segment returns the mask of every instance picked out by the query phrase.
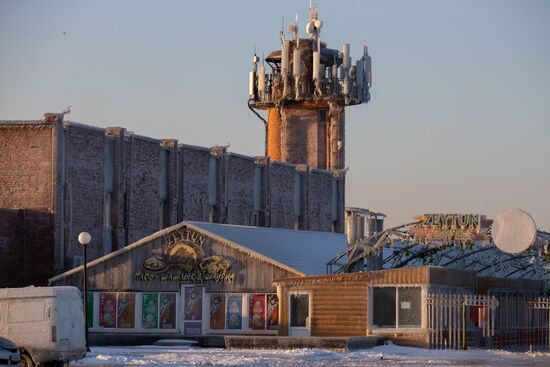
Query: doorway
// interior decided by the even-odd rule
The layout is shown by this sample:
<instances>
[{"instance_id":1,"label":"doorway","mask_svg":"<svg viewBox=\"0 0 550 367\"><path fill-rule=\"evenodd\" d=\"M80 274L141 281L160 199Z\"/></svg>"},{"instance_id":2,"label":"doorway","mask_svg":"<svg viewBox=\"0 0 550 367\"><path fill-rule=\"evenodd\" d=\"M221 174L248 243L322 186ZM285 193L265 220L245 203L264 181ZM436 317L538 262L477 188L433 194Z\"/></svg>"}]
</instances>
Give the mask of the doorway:
<instances>
[{"instance_id":1,"label":"doorway","mask_svg":"<svg viewBox=\"0 0 550 367\"><path fill-rule=\"evenodd\" d=\"M311 325L310 321L311 307L310 293L289 293L289 336L311 336Z\"/></svg>"},{"instance_id":2,"label":"doorway","mask_svg":"<svg viewBox=\"0 0 550 367\"><path fill-rule=\"evenodd\" d=\"M203 300L205 299L205 287L198 285L182 285L183 309L182 311L183 319L181 331L184 335L194 336L203 334L204 304Z\"/></svg>"}]
</instances>

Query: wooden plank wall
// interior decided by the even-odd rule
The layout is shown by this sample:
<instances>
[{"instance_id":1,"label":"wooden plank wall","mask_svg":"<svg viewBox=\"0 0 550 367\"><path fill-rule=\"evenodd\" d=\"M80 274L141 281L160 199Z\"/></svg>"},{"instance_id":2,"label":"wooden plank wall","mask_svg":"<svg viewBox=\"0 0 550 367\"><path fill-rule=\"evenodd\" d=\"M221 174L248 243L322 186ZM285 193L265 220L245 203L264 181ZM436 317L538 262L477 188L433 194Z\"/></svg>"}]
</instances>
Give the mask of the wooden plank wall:
<instances>
[{"instance_id":1,"label":"wooden plank wall","mask_svg":"<svg viewBox=\"0 0 550 367\"><path fill-rule=\"evenodd\" d=\"M135 273L143 273L141 266L146 259L156 254L162 255L171 231L140 245L132 250L115 255L111 254L103 261L96 261L88 266L89 291L143 291L168 292L179 291L182 282L153 280L154 281L138 281L134 279ZM280 278L297 277L296 273L286 270L260 258L251 256L249 252L233 247L209 237L202 246L205 256L219 255L231 262L230 272L235 273L235 279L233 283L210 282L206 285L206 291L223 292L275 292L273 281ZM54 281L51 285L73 285L83 289L83 271L78 271ZM178 271L167 271L173 273Z\"/></svg>"},{"instance_id":2,"label":"wooden plank wall","mask_svg":"<svg viewBox=\"0 0 550 367\"><path fill-rule=\"evenodd\" d=\"M364 336L367 332L368 302L368 282L361 277L346 277L334 280L328 280L320 277L319 281L307 282L302 283L298 282L292 285L278 287L280 307L279 335L286 336L289 332L288 328L289 318L289 293L294 292L310 292L311 312L310 316L312 336Z\"/></svg>"}]
</instances>

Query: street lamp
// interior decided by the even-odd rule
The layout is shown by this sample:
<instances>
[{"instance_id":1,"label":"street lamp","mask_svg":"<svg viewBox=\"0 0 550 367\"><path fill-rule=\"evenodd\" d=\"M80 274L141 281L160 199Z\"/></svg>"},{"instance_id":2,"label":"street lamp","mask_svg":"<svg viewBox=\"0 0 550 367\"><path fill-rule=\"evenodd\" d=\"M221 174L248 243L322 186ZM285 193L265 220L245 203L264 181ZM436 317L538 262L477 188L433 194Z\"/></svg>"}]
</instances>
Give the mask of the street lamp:
<instances>
[{"instance_id":1,"label":"street lamp","mask_svg":"<svg viewBox=\"0 0 550 367\"><path fill-rule=\"evenodd\" d=\"M78 242L82 245L83 249L83 255L84 277L83 281L84 285L84 315L85 337L86 348L89 353L90 350L88 342L88 322L87 318L88 312L87 307L88 309L87 300L87 287L88 283L87 272L87 246L91 240L91 235L87 232L81 232L78 236Z\"/></svg>"}]
</instances>

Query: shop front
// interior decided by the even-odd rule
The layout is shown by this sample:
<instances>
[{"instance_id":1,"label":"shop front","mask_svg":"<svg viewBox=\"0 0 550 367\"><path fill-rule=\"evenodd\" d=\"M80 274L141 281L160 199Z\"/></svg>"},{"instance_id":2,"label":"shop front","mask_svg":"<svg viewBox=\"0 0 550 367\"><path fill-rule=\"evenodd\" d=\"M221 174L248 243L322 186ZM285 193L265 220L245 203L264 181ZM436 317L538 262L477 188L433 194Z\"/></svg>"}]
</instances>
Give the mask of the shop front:
<instances>
[{"instance_id":1,"label":"shop front","mask_svg":"<svg viewBox=\"0 0 550 367\"><path fill-rule=\"evenodd\" d=\"M299 277L309 274L323 274L326 259L346 246L345 237L337 234L236 226L193 222L184 222L154 234L120 250L88 263L88 319L90 335L127 335L194 336L239 334L258 335L277 335L279 323L279 299L273 281L280 278ZM83 289L83 268L79 267L50 279L50 285L73 285ZM316 252L306 260L306 253Z\"/></svg>"},{"instance_id":2,"label":"shop front","mask_svg":"<svg viewBox=\"0 0 550 367\"><path fill-rule=\"evenodd\" d=\"M439 298L445 302L454 295L471 296L480 294L489 296L501 294L505 288L506 292L528 294L536 297L544 292L544 282L536 280L506 279L500 278L478 278L474 271L427 266L391 269L368 272L300 277L275 280L280 306L278 336L358 336L377 335L386 337L400 344L427 347L430 342L430 322L434 321L433 309L429 308L428 299ZM473 306L468 309L473 314L478 311L488 311L487 308ZM458 322L457 320L451 321L447 315L444 323Z\"/></svg>"}]
</instances>

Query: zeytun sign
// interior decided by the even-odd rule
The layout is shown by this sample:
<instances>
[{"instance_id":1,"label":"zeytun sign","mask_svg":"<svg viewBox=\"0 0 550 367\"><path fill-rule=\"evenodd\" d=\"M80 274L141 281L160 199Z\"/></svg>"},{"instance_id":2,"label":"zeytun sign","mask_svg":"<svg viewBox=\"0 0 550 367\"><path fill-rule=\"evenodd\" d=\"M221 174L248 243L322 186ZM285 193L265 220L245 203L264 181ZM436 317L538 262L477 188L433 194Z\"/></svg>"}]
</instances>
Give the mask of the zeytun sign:
<instances>
[{"instance_id":1,"label":"zeytun sign","mask_svg":"<svg viewBox=\"0 0 550 367\"><path fill-rule=\"evenodd\" d=\"M230 272L231 264L229 260L217 255L206 257L203 250L203 246L206 241L207 237L201 233L195 232L186 227L171 234L167 240L166 246L162 255L154 255L146 259L141 266L142 272L134 274L134 280L139 281L171 281L191 283L219 282L230 283L234 281L235 274Z\"/></svg>"},{"instance_id":2,"label":"zeytun sign","mask_svg":"<svg viewBox=\"0 0 550 367\"><path fill-rule=\"evenodd\" d=\"M477 214L424 214L422 224L424 227L447 228L459 227L462 228L475 228L480 229L481 219L481 215Z\"/></svg>"},{"instance_id":3,"label":"zeytun sign","mask_svg":"<svg viewBox=\"0 0 550 367\"><path fill-rule=\"evenodd\" d=\"M424 214L415 218L421 222L414 227L409 229L409 231L417 241L425 243L458 243L464 245L470 244L476 240L490 240L487 231L491 223L486 217L478 214Z\"/></svg>"}]
</instances>

